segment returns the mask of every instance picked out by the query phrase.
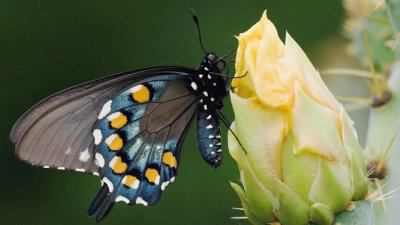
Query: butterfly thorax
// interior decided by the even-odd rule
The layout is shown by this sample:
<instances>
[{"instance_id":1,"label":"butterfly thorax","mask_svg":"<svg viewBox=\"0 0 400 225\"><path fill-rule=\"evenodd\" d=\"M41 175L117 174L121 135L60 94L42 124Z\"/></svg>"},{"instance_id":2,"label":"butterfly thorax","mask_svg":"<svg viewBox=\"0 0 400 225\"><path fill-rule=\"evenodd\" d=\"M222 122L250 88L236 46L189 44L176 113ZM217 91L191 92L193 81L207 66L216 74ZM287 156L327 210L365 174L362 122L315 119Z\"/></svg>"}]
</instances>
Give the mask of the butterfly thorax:
<instances>
[{"instance_id":1,"label":"butterfly thorax","mask_svg":"<svg viewBox=\"0 0 400 225\"><path fill-rule=\"evenodd\" d=\"M219 110L223 107L223 99L227 94L226 86L227 82L227 78L222 75L218 63L220 61L215 53L210 52L205 55L203 59L198 68L199 75L196 78L195 76L191 85L193 90L199 94L200 104L205 110L210 109L214 111Z\"/></svg>"}]
</instances>

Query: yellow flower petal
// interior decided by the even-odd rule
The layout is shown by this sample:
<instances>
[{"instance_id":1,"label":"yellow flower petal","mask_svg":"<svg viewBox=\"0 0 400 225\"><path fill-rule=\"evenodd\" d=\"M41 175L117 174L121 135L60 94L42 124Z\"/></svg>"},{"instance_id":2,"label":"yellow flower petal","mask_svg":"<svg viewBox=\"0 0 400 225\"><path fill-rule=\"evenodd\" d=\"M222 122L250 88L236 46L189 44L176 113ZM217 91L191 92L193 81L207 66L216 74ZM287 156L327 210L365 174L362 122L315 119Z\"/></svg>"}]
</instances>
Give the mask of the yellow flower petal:
<instances>
[{"instance_id":1,"label":"yellow flower petal","mask_svg":"<svg viewBox=\"0 0 400 225\"><path fill-rule=\"evenodd\" d=\"M341 140L339 127L341 127L338 115L328 108L313 101L306 94L299 85L295 85L296 97L291 114L292 131L295 139L294 152L297 154L304 152L308 152L319 155L330 161L335 161L346 162L346 153Z\"/></svg>"}]
</instances>

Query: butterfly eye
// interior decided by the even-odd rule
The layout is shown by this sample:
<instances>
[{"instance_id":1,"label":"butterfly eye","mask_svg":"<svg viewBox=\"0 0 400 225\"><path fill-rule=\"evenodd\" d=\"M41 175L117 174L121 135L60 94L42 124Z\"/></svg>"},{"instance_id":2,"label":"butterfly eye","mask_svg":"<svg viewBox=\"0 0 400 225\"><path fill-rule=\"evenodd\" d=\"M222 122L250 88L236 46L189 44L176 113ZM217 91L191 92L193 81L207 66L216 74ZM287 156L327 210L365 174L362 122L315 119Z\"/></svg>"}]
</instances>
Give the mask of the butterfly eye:
<instances>
[{"instance_id":1,"label":"butterfly eye","mask_svg":"<svg viewBox=\"0 0 400 225\"><path fill-rule=\"evenodd\" d=\"M214 63L216 61L217 57L213 54L209 54L207 55L207 59L210 63Z\"/></svg>"}]
</instances>

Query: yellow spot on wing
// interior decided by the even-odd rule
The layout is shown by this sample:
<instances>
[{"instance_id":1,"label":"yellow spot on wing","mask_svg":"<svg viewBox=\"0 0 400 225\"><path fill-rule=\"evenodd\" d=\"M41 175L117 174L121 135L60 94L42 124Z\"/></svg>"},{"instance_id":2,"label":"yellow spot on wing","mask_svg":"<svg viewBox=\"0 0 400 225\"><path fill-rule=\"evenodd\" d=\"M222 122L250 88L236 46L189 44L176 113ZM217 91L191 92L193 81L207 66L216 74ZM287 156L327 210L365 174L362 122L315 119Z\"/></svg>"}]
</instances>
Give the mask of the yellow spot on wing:
<instances>
[{"instance_id":1,"label":"yellow spot on wing","mask_svg":"<svg viewBox=\"0 0 400 225\"><path fill-rule=\"evenodd\" d=\"M115 118L111 120L111 126L115 129L120 129L126 125L128 121L127 117L123 114L121 113L120 115Z\"/></svg>"},{"instance_id":2,"label":"yellow spot on wing","mask_svg":"<svg viewBox=\"0 0 400 225\"><path fill-rule=\"evenodd\" d=\"M157 169L152 168L148 168L145 173L145 176L150 183L154 183L158 184L159 182L159 173Z\"/></svg>"},{"instance_id":3,"label":"yellow spot on wing","mask_svg":"<svg viewBox=\"0 0 400 225\"><path fill-rule=\"evenodd\" d=\"M144 103L150 101L150 91L146 86L141 84L136 86L132 89L132 96L133 100L134 100L139 103Z\"/></svg>"},{"instance_id":4,"label":"yellow spot on wing","mask_svg":"<svg viewBox=\"0 0 400 225\"><path fill-rule=\"evenodd\" d=\"M109 145L109 149L113 151L117 151L121 150L123 146L123 142L122 138L118 135L116 135Z\"/></svg>"},{"instance_id":5,"label":"yellow spot on wing","mask_svg":"<svg viewBox=\"0 0 400 225\"><path fill-rule=\"evenodd\" d=\"M110 167L111 165L111 167L115 173L120 174L125 172L127 168L127 164L124 162L123 162L121 157L119 156L115 156L112 161Z\"/></svg>"},{"instance_id":6,"label":"yellow spot on wing","mask_svg":"<svg viewBox=\"0 0 400 225\"><path fill-rule=\"evenodd\" d=\"M177 162L176 158L173 154L172 152L168 151L163 154L162 162L167 165L171 168L177 168Z\"/></svg>"},{"instance_id":7,"label":"yellow spot on wing","mask_svg":"<svg viewBox=\"0 0 400 225\"><path fill-rule=\"evenodd\" d=\"M123 184L129 187L133 187L135 183L138 179L135 176L131 175L126 175L124 179L123 180Z\"/></svg>"}]
</instances>

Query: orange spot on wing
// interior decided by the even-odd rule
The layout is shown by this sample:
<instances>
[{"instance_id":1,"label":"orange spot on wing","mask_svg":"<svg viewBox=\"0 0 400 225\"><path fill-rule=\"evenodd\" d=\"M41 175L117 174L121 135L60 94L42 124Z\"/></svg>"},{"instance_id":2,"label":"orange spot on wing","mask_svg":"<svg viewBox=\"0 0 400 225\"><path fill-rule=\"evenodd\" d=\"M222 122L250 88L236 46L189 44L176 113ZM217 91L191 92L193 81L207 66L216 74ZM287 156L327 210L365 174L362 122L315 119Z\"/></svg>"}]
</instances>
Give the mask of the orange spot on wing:
<instances>
[{"instance_id":1,"label":"orange spot on wing","mask_svg":"<svg viewBox=\"0 0 400 225\"><path fill-rule=\"evenodd\" d=\"M137 180L136 176L130 175L126 175L123 181L124 185L128 186L129 187L133 187L135 183L138 179Z\"/></svg>"},{"instance_id":2,"label":"orange spot on wing","mask_svg":"<svg viewBox=\"0 0 400 225\"><path fill-rule=\"evenodd\" d=\"M133 100L134 100L139 103L144 103L150 101L150 91L146 86L141 84L142 85L138 85L133 88L132 96Z\"/></svg>"},{"instance_id":3,"label":"orange spot on wing","mask_svg":"<svg viewBox=\"0 0 400 225\"><path fill-rule=\"evenodd\" d=\"M145 176L150 183L158 183L159 181L159 173L157 169L152 168L148 168L145 173Z\"/></svg>"},{"instance_id":4,"label":"orange spot on wing","mask_svg":"<svg viewBox=\"0 0 400 225\"><path fill-rule=\"evenodd\" d=\"M113 161L113 165L111 165L114 172L118 174L124 173L125 172L127 168L127 164L124 162L123 162L121 157L119 156L115 156L115 158L111 161Z\"/></svg>"},{"instance_id":5,"label":"orange spot on wing","mask_svg":"<svg viewBox=\"0 0 400 225\"><path fill-rule=\"evenodd\" d=\"M128 121L127 117L123 114L121 113L119 116L111 120L111 127L113 127L115 129L120 129L126 125Z\"/></svg>"},{"instance_id":6,"label":"orange spot on wing","mask_svg":"<svg viewBox=\"0 0 400 225\"><path fill-rule=\"evenodd\" d=\"M122 139L118 134L111 142L109 145L109 149L113 151L117 151L121 150L123 146L123 141Z\"/></svg>"},{"instance_id":7,"label":"orange spot on wing","mask_svg":"<svg viewBox=\"0 0 400 225\"><path fill-rule=\"evenodd\" d=\"M177 162L176 158L173 154L172 152L168 151L163 154L162 162L166 165L167 165L171 168L177 168Z\"/></svg>"}]
</instances>

